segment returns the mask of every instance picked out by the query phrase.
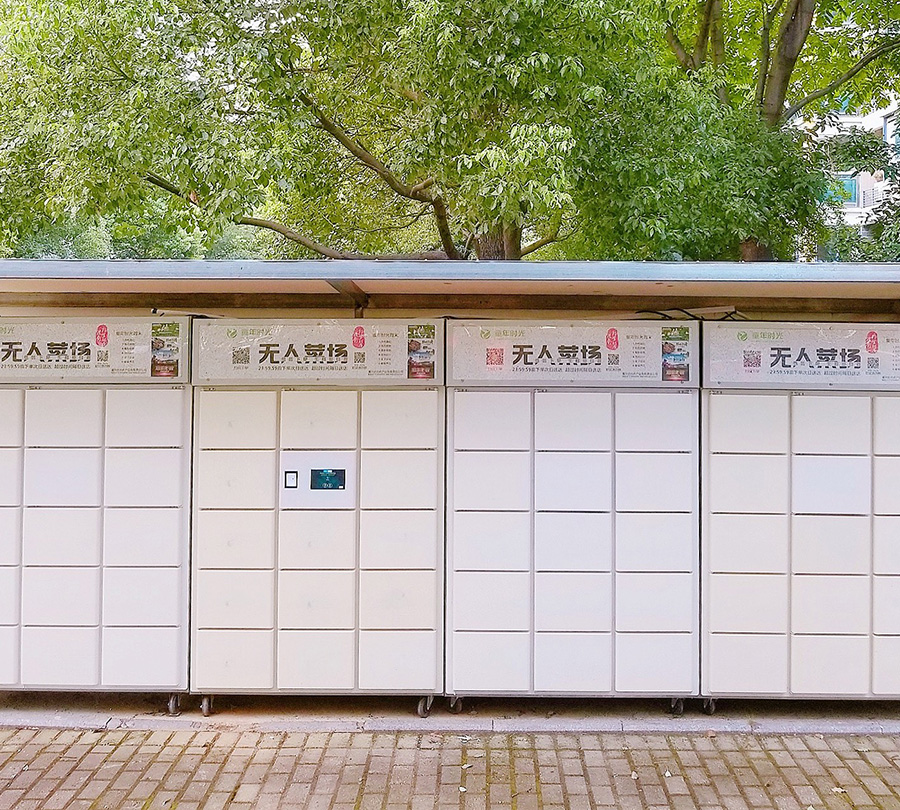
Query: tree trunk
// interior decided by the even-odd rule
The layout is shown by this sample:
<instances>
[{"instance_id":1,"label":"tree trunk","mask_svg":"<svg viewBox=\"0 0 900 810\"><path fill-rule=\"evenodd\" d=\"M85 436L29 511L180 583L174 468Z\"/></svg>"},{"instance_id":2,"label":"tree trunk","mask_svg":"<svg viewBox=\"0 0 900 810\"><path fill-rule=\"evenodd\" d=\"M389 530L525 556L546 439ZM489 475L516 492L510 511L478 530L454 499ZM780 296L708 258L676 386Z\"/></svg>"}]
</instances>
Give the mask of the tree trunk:
<instances>
[{"instance_id":1,"label":"tree trunk","mask_svg":"<svg viewBox=\"0 0 900 810\"><path fill-rule=\"evenodd\" d=\"M773 261L774 259L771 249L755 238L749 238L741 241L740 248L741 260L747 262L752 262Z\"/></svg>"},{"instance_id":2,"label":"tree trunk","mask_svg":"<svg viewBox=\"0 0 900 810\"><path fill-rule=\"evenodd\" d=\"M500 225L485 234L476 237L474 244L476 254L479 260L521 260L522 240L522 228L514 225Z\"/></svg>"}]
</instances>

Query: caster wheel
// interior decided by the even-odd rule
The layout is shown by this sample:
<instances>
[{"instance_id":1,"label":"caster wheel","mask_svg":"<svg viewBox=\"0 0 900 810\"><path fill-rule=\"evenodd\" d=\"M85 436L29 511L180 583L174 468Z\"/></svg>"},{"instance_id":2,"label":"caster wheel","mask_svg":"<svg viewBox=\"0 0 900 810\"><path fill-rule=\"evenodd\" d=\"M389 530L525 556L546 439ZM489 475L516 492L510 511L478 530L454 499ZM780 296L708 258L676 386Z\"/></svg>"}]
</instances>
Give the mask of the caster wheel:
<instances>
[{"instance_id":1,"label":"caster wheel","mask_svg":"<svg viewBox=\"0 0 900 810\"><path fill-rule=\"evenodd\" d=\"M180 695L176 693L173 693L169 695L167 706L168 715L173 717L181 714L181 702Z\"/></svg>"},{"instance_id":2,"label":"caster wheel","mask_svg":"<svg viewBox=\"0 0 900 810\"><path fill-rule=\"evenodd\" d=\"M712 698L707 698L703 700L702 709L705 714L710 715L715 715L717 707L716 704L716 700Z\"/></svg>"},{"instance_id":3,"label":"caster wheel","mask_svg":"<svg viewBox=\"0 0 900 810\"><path fill-rule=\"evenodd\" d=\"M458 714L462 712L463 708L463 699L460 697L451 697L449 700L449 712L453 714Z\"/></svg>"},{"instance_id":4,"label":"caster wheel","mask_svg":"<svg viewBox=\"0 0 900 810\"><path fill-rule=\"evenodd\" d=\"M673 717L682 717L684 710L684 698L672 698L670 701L670 710Z\"/></svg>"},{"instance_id":5,"label":"caster wheel","mask_svg":"<svg viewBox=\"0 0 900 810\"><path fill-rule=\"evenodd\" d=\"M202 713L204 717L209 717L212 713L212 696L203 696L201 699L200 708Z\"/></svg>"},{"instance_id":6,"label":"caster wheel","mask_svg":"<svg viewBox=\"0 0 900 810\"><path fill-rule=\"evenodd\" d=\"M434 698L433 696L427 696L420 699L417 705L417 715L422 718L429 717Z\"/></svg>"}]
</instances>

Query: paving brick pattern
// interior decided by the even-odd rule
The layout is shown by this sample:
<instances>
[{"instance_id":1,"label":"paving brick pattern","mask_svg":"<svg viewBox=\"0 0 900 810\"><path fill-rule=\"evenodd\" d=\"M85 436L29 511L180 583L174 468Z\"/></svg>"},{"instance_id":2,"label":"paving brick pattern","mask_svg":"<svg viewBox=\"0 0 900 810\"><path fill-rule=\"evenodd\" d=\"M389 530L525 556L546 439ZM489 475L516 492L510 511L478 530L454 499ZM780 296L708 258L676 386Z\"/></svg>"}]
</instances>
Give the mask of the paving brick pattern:
<instances>
[{"instance_id":1,"label":"paving brick pattern","mask_svg":"<svg viewBox=\"0 0 900 810\"><path fill-rule=\"evenodd\" d=\"M876 808L900 810L900 741L897 737L620 734L547 734L275 733L200 731L93 731L0 729L0 810L68 810L194 810L302 808L314 810L485 810L489 808L581 810L585 808L670 808L680 810L696 808L804 810L811 808Z\"/></svg>"}]
</instances>

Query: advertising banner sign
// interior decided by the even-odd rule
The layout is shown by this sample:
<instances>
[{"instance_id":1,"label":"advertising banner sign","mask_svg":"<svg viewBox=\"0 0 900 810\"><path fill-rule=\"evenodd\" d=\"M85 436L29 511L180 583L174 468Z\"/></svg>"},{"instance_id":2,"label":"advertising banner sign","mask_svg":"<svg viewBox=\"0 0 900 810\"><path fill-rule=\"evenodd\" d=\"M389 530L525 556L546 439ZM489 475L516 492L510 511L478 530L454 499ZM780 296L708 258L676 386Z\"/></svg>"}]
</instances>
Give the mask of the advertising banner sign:
<instances>
[{"instance_id":1,"label":"advertising banner sign","mask_svg":"<svg viewBox=\"0 0 900 810\"><path fill-rule=\"evenodd\" d=\"M187 382L189 378L189 319L184 317L132 318L58 318L0 317L0 383L59 382L84 383L149 382Z\"/></svg>"},{"instance_id":2,"label":"advertising banner sign","mask_svg":"<svg viewBox=\"0 0 900 810\"><path fill-rule=\"evenodd\" d=\"M556 322L458 321L448 325L449 385L571 385L634 387L699 387L698 343L700 330L696 322L680 321Z\"/></svg>"},{"instance_id":3,"label":"advertising banner sign","mask_svg":"<svg viewBox=\"0 0 900 810\"><path fill-rule=\"evenodd\" d=\"M724 388L787 388L892 390L900 388L900 325L833 323L808 324L765 322L717 322L704 324L705 344L705 386Z\"/></svg>"},{"instance_id":4,"label":"advertising banner sign","mask_svg":"<svg viewBox=\"0 0 900 810\"><path fill-rule=\"evenodd\" d=\"M431 386L443 384L443 322L431 320L234 320L217 319L194 321L194 383L216 385L318 383L334 385L416 385Z\"/></svg>"}]
</instances>

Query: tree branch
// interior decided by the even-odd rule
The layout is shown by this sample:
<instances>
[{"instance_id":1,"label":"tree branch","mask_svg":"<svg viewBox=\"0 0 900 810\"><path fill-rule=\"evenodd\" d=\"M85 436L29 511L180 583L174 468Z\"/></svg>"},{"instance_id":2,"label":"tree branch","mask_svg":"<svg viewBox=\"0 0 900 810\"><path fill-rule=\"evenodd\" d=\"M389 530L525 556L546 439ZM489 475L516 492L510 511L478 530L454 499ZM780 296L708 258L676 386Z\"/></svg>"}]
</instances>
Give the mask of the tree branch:
<instances>
[{"instance_id":1,"label":"tree branch","mask_svg":"<svg viewBox=\"0 0 900 810\"><path fill-rule=\"evenodd\" d=\"M710 29L710 36L712 44L712 56L713 66L717 69L723 68L725 63L725 53L724 30L722 22L722 0L711 0ZM724 83L716 84L715 92L720 102L726 106L732 106L727 88Z\"/></svg>"},{"instance_id":2,"label":"tree branch","mask_svg":"<svg viewBox=\"0 0 900 810\"><path fill-rule=\"evenodd\" d=\"M809 33L816 7L816 0L790 0L779 27L778 41L762 105L763 116L769 125L774 126L781 120L788 86L795 66Z\"/></svg>"},{"instance_id":3,"label":"tree branch","mask_svg":"<svg viewBox=\"0 0 900 810\"><path fill-rule=\"evenodd\" d=\"M308 107L318 121L321 128L330 134L359 161L380 176L398 195L417 201L431 204L434 210L436 223L444 251L451 260L460 258L450 231L446 205L440 196L431 196L423 189L405 184L398 178L380 161L325 113L311 97L299 90L298 97L302 103Z\"/></svg>"},{"instance_id":4,"label":"tree branch","mask_svg":"<svg viewBox=\"0 0 900 810\"><path fill-rule=\"evenodd\" d=\"M675 56L683 69L688 73L692 72L695 68L694 62L687 53L675 30L673 25L669 23L666 28L665 38Z\"/></svg>"},{"instance_id":5,"label":"tree branch","mask_svg":"<svg viewBox=\"0 0 900 810\"><path fill-rule=\"evenodd\" d=\"M371 255L337 250L321 244L274 220L244 216L237 216L232 220L237 224L270 230L322 256L332 259L394 260L415 259L444 259L448 258L444 251L425 251L407 254L379 254ZM199 207L199 200L194 192L184 192L177 185L154 173L147 173L144 180L194 206Z\"/></svg>"},{"instance_id":6,"label":"tree branch","mask_svg":"<svg viewBox=\"0 0 900 810\"><path fill-rule=\"evenodd\" d=\"M705 62L715 2L712 0L704 0L700 14L700 23L697 36L694 47L692 60L695 69L699 69Z\"/></svg>"},{"instance_id":7,"label":"tree branch","mask_svg":"<svg viewBox=\"0 0 900 810\"><path fill-rule=\"evenodd\" d=\"M538 250L546 245L560 241L560 230L558 227L553 233L545 237L541 238L522 248L520 252L520 256L523 257Z\"/></svg>"},{"instance_id":8,"label":"tree branch","mask_svg":"<svg viewBox=\"0 0 900 810\"><path fill-rule=\"evenodd\" d=\"M873 61L890 52L900 48L900 38L882 44L863 56L857 63L826 86L811 93L788 108L781 117L783 121L788 121L806 106L820 98L831 94L841 86L852 79Z\"/></svg>"}]
</instances>

